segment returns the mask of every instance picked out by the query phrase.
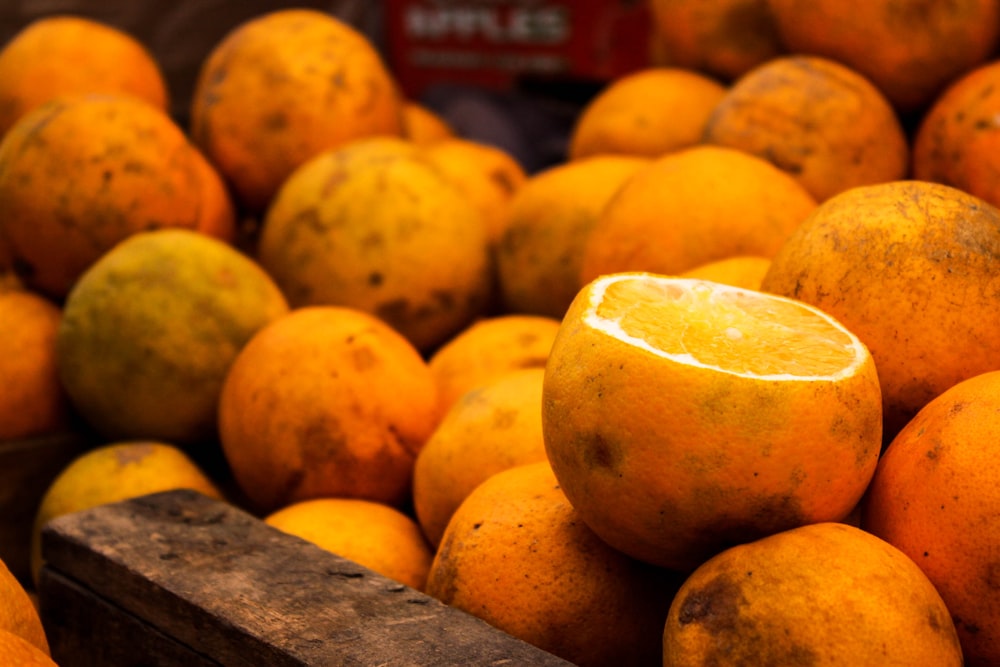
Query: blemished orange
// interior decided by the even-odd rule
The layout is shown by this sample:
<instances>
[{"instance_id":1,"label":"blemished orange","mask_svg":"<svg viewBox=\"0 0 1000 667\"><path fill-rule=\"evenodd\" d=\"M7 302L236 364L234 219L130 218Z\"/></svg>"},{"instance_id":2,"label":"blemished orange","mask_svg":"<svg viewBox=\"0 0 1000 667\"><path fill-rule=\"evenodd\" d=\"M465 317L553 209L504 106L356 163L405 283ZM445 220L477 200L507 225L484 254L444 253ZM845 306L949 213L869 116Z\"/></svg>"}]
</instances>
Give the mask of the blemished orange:
<instances>
[{"instance_id":1,"label":"blemished orange","mask_svg":"<svg viewBox=\"0 0 1000 667\"><path fill-rule=\"evenodd\" d=\"M48 654L15 633L0 629L0 663L14 667L59 667Z\"/></svg>"},{"instance_id":2,"label":"blemished orange","mask_svg":"<svg viewBox=\"0 0 1000 667\"><path fill-rule=\"evenodd\" d=\"M632 666L658 664L660 636L668 607L681 579L677 574L636 561L604 544L585 524L565 497L548 464L544 461L515 467L495 474L476 487L456 511L448 525L428 576L427 592L446 603L478 617L508 633L583 667L609 665Z\"/></svg>"},{"instance_id":3,"label":"blemished orange","mask_svg":"<svg viewBox=\"0 0 1000 667\"><path fill-rule=\"evenodd\" d=\"M365 35L330 13L301 7L274 10L237 25L213 47L201 65L191 104L191 135L233 187L239 204L249 212L263 212L284 180L300 165L324 151L361 137L384 134L401 136L403 132L402 98L378 51Z\"/></svg>"},{"instance_id":4,"label":"blemished orange","mask_svg":"<svg viewBox=\"0 0 1000 667\"><path fill-rule=\"evenodd\" d=\"M706 143L735 148L768 160L795 178L819 201L852 187L902 179L908 174L910 153L907 137L897 114L880 90L857 72L836 61L814 56L789 55L771 60L750 71L733 83L708 120L704 137Z\"/></svg>"},{"instance_id":5,"label":"blemished orange","mask_svg":"<svg viewBox=\"0 0 1000 667\"><path fill-rule=\"evenodd\" d=\"M357 498L317 498L293 503L264 517L265 523L309 542L370 569L377 573L418 590L423 590L434 553L416 521L398 509L382 503Z\"/></svg>"},{"instance_id":6,"label":"blemished orange","mask_svg":"<svg viewBox=\"0 0 1000 667\"><path fill-rule=\"evenodd\" d=\"M862 527L899 548L917 563L941 594L956 625L967 667L983 667L1000 663L1000 603L992 592L998 584L996 553L1000 550L1000 491L996 483L1000 470L995 451L996 434L1000 428L1000 371L989 371L958 383L934 398L900 431L882 455L862 508Z\"/></svg>"},{"instance_id":7,"label":"blemished orange","mask_svg":"<svg viewBox=\"0 0 1000 667\"><path fill-rule=\"evenodd\" d=\"M645 271L663 274L678 274L711 261L747 254L771 257L794 230L816 208L816 201L796 179L764 159L733 148L702 145L668 154L654 160L627 179L603 209L584 240L579 265L578 288L602 274L625 271Z\"/></svg>"},{"instance_id":8,"label":"blemished orange","mask_svg":"<svg viewBox=\"0 0 1000 667\"><path fill-rule=\"evenodd\" d=\"M219 431L223 450L237 483L254 507L266 513L298 501L322 497L352 497L382 502L399 507L410 497L414 459L440 418L437 388L426 361L406 338L373 315L350 308L333 306L298 307L256 334L241 350L226 377L218 407Z\"/></svg>"},{"instance_id":9,"label":"blemished orange","mask_svg":"<svg viewBox=\"0 0 1000 667\"><path fill-rule=\"evenodd\" d=\"M402 107L402 136L421 146L433 144L439 141L456 137L455 131L440 114L421 103L411 100L404 100Z\"/></svg>"},{"instance_id":10,"label":"blemished orange","mask_svg":"<svg viewBox=\"0 0 1000 667\"><path fill-rule=\"evenodd\" d=\"M762 281L770 266L771 260L765 257L749 255L741 255L713 261L698 266L681 273L679 277L707 280L743 288L759 290Z\"/></svg>"},{"instance_id":11,"label":"blemished orange","mask_svg":"<svg viewBox=\"0 0 1000 667\"><path fill-rule=\"evenodd\" d=\"M676 67L650 67L620 77L611 81L581 109L571 130L567 157L572 160L598 154L613 154L634 155L653 158L669 152L700 143L708 117L727 90L721 83L697 71Z\"/></svg>"},{"instance_id":12,"label":"blemished orange","mask_svg":"<svg viewBox=\"0 0 1000 667\"><path fill-rule=\"evenodd\" d=\"M545 366L551 346L560 325L559 319L537 315L505 314L477 320L437 349L429 358L428 362L438 390L443 414L465 393L512 370Z\"/></svg>"},{"instance_id":13,"label":"blemished orange","mask_svg":"<svg viewBox=\"0 0 1000 667\"><path fill-rule=\"evenodd\" d=\"M339 152L358 150L352 145L318 154L293 172L284 182L263 219L256 256L281 287L293 307L312 305L336 305L362 310L383 319L407 337L423 353L439 345L467 325L485 310L493 283L488 237L482 213L445 176L417 155L398 154L388 159L345 159Z\"/></svg>"},{"instance_id":14,"label":"blemished orange","mask_svg":"<svg viewBox=\"0 0 1000 667\"><path fill-rule=\"evenodd\" d=\"M566 494L585 522L610 545L636 558L665 567L689 571L722 549L804 524L844 519L858 503L875 469L881 443L881 399L874 361L860 340L825 312L796 300L711 282L641 273L603 275L582 289L564 318L548 359L543 387L542 422L547 456Z\"/></svg>"},{"instance_id":15,"label":"blemished orange","mask_svg":"<svg viewBox=\"0 0 1000 667\"><path fill-rule=\"evenodd\" d=\"M748 544L731 547L700 566L686 580L673 600L663 632L663 667L691 667L709 665L851 665L963 667L962 654L949 610L933 585L910 558L890 544L858 528L840 523L819 523L791 529Z\"/></svg>"},{"instance_id":16,"label":"blemished orange","mask_svg":"<svg viewBox=\"0 0 1000 667\"><path fill-rule=\"evenodd\" d=\"M496 252L498 289L502 306L506 312L561 318L580 287L580 268L586 239L607 204L629 178L650 163L650 159L638 156L596 155L559 164L533 174L511 201Z\"/></svg>"},{"instance_id":17,"label":"blemished orange","mask_svg":"<svg viewBox=\"0 0 1000 667\"><path fill-rule=\"evenodd\" d=\"M653 29L658 56L663 62L703 72L726 81L736 79L750 69L783 53L784 48L779 39L776 26L766 0L652 0L650 4L653 18Z\"/></svg>"},{"instance_id":18,"label":"blemished orange","mask_svg":"<svg viewBox=\"0 0 1000 667\"><path fill-rule=\"evenodd\" d=\"M992 57L1000 40L1000 5L993 0L968 0L961 2L919 2L890 0L767 0L781 41L792 52L820 55L845 64L871 80L902 113L920 112L948 83Z\"/></svg>"},{"instance_id":19,"label":"blemished orange","mask_svg":"<svg viewBox=\"0 0 1000 667\"><path fill-rule=\"evenodd\" d=\"M49 655L49 646L46 634L37 609L27 591L21 583L10 571L5 563L0 559L0 630L10 632L22 638L44 653Z\"/></svg>"},{"instance_id":20,"label":"blemished orange","mask_svg":"<svg viewBox=\"0 0 1000 667\"><path fill-rule=\"evenodd\" d=\"M120 95L85 95L55 98L21 117L0 142L0 198L4 203L4 214L0 218L0 236L4 237L12 258L12 266L27 285L57 299L63 299L81 274L115 244L138 232L166 228L181 228L201 232L229 243L235 236L234 208L219 175L168 114L135 97Z\"/></svg>"},{"instance_id":21,"label":"blemished orange","mask_svg":"<svg viewBox=\"0 0 1000 667\"><path fill-rule=\"evenodd\" d=\"M81 454L62 469L45 491L35 516L31 546L31 570L36 584L43 559L41 548L41 531L48 522L58 517L104 504L128 499L156 492L178 489L190 489L216 499L223 499L223 495L215 481L180 447L170 442L130 440L103 444Z\"/></svg>"},{"instance_id":22,"label":"blemished orange","mask_svg":"<svg viewBox=\"0 0 1000 667\"><path fill-rule=\"evenodd\" d=\"M957 79L936 99L921 119L913 141L912 170L913 178L941 183L963 190L996 206L1000 206L1000 125L996 120L1000 111L1000 61L994 61L976 68Z\"/></svg>"},{"instance_id":23,"label":"blemished orange","mask_svg":"<svg viewBox=\"0 0 1000 667\"><path fill-rule=\"evenodd\" d=\"M107 252L83 274L66 298L56 339L56 360L60 379L76 412L103 436L116 439L154 439L194 446L215 441L217 404L224 378L237 353L257 330L288 312L289 306L275 283L261 267L231 245L190 230L164 229L134 234Z\"/></svg>"},{"instance_id":24,"label":"blemished orange","mask_svg":"<svg viewBox=\"0 0 1000 667\"><path fill-rule=\"evenodd\" d=\"M475 487L493 474L518 465L546 460L541 424L541 397L544 368L536 367L510 371L467 392L452 405L417 456L414 469L413 486L413 507L418 521L429 542L436 547L440 542L448 521L458 506Z\"/></svg>"},{"instance_id":25,"label":"blemished orange","mask_svg":"<svg viewBox=\"0 0 1000 667\"><path fill-rule=\"evenodd\" d=\"M36 19L18 31L0 50L0 138L24 114L56 97L67 95L96 93L133 95L164 111L168 111L169 93L166 80L159 64L145 45L124 30L103 22L79 16L57 14Z\"/></svg>"},{"instance_id":26,"label":"blemished orange","mask_svg":"<svg viewBox=\"0 0 1000 667\"><path fill-rule=\"evenodd\" d=\"M488 243L491 249L496 245L503 231L510 202L528 178L524 168L508 153L499 147L468 139L453 137L424 147L422 156L466 197L481 214L486 230Z\"/></svg>"},{"instance_id":27,"label":"blemished orange","mask_svg":"<svg viewBox=\"0 0 1000 667\"><path fill-rule=\"evenodd\" d=\"M59 306L38 294L27 290L14 288L7 290L0 289L0 320L3 324L3 334L0 338L0 375L3 379L4 389L0 397L0 441L32 437L56 432L67 427L69 423L69 404L59 378L56 362L56 336L61 317L61 310Z\"/></svg>"},{"instance_id":28,"label":"blemished orange","mask_svg":"<svg viewBox=\"0 0 1000 667\"><path fill-rule=\"evenodd\" d=\"M912 180L855 188L826 201L799 227L773 259L760 289L810 303L837 318L864 342L874 358L882 387L886 444L930 400L963 379L997 368L1000 343L992 324L1000 313L1000 210L968 193L940 184Z\"/></svg>"}]
</instances>

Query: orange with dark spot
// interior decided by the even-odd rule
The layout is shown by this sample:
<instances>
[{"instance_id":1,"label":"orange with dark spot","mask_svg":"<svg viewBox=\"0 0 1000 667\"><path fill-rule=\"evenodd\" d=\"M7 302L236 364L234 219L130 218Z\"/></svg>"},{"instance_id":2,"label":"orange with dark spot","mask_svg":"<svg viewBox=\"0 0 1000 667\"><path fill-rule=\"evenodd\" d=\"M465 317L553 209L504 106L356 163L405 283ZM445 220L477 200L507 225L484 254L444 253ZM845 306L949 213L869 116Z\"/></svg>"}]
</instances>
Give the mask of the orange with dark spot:
<instances>
[{"instance_id":1,"label":"orange with dark spot","mask_svg":"<svg viewBox=\"0 0 1000 667\"><path fill-rule=\"evenodd\" d=\"M1000 431L1000 371L989 371L960 382L933 399L901 430L883 454L862 508L862 527L896 546L916 562L935 585L953 616L968 667L983 667L1000 663L1000 604L996 594L1000 586L1000 489L995 481L1000 477L1000 466L995 453L996 432Z\"/></svg>"},{"instance_id":2,"label":"orange with dark spot","mask_svg":"<svg viewBox=\"0 0 1000 667\"><path fill-rule=\"evenodd\" d=\"M294 502L321 497L355 497L400 506L409 498L414 459L436 425L440 414L435 381L421 355L402 335L372 315L346 307L316 306L296 309L257 333L239 353L226 378L218 405L221 445L238 484L256 508L269 512Z\"/></svg>"},{"instance_id":3,"label":"orange with dark spot","mask_svg":"<svg viewBox=\"0 0 1000 667\"><path fill-rule=\"evenodd\" d=\"M963 667L962 653L948 608L929 579L906 554L867 532L841 523L821 523L799 527L728 549L700 566L688 577L673 600L663 631L663 667L700 667L708 665L851 665Z\"/></svg>"}]
</instances>

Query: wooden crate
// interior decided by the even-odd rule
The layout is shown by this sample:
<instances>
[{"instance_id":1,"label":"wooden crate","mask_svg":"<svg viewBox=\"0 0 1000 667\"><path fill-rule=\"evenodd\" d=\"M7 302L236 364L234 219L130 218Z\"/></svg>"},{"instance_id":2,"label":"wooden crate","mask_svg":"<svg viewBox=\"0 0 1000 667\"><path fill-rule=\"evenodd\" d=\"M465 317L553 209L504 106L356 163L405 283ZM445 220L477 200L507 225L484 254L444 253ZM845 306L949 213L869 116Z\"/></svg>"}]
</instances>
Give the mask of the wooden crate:
<instances>
[{"instance_id":1,"label":"wooden crate","mask_svg":"<svg viewBox=\"0 0 1000 667\"><path fill-rule=\"evenodd\" d=\"M63 667L144 667L229 665L238 666L408 666L483 665L567 667L572 664L516 639L474 617L354 563L273 528L229 503L212 500L193 491L171 491L106 505L54 519L42 533L45 562L38 584L39 603L54 658Z\"/></svg>"},{"instance_id":2,"label":"wooden crate","mask_svg":"<svg viewBox=\"0 0 1000 667\"><path fill-rule=\"evenodd\" d=\"M56 476L69 462L88 448L90 444L86 438L76 433L68 432L41 437L12 441L0 441L0 559L24 585L30 586L30 541L35 516L43 495Z\"/></svg>"}]
</instances>

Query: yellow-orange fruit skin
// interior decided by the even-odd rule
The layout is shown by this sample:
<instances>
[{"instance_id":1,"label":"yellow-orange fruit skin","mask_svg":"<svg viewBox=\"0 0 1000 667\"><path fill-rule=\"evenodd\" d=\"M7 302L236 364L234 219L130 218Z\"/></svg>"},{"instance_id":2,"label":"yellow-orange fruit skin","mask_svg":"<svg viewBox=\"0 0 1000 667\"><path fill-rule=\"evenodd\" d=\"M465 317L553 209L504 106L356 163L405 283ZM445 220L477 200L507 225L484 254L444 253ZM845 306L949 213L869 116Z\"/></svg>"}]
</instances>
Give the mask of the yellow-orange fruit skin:
<instances>
[{"instance_id":1,"label":"yellow-orange fruit skin","mask_svg":"<svg viewBox=\"0 0 1000 667\"><path fill-rule=\"evenodd\" d=\"M997 586L997 551L1000 547L1000 491L996 483L1000 470L994 446L1000 423L1000 371L989 371L960 382L933 399L903 428L884 452L862 507L862 527L899 548L918 564L941 594L954 619L967 667L994 665L1000 661L1000 603L992 592Z\"/></svg>"},{"instance_id":2,"label":"yellow-orange fruit skin","mask_svg":"<svg viewBox=\"0 0 1000 667\"><path fill-rule=\"evenodd\" d=\"M856 527L838 523L819 523L789 530L721 552L690 575L674 598L663 632L663 667L700 667L706 665L861 665L962 667L962 653L948 609L937 590L909 557L884 541Z\"/></svg>"},{"instance_id":3,"label":"yellow-orange fruit skin","mask_svg":"<svg viewBox=\"0 0 1000 667\"><path fill-rule=\"evenodd\" d=\"M383 134L401 136L403 132L402 102L394 81L371 42L362 33L328 13L310 9L284 8L257 17L237 26L212 49L201 66L191 105L191 135L231 184L241 205L254 213L263 211L281 184L296 167L321 152L361 137Z\"/></svg>"}]
</instances>

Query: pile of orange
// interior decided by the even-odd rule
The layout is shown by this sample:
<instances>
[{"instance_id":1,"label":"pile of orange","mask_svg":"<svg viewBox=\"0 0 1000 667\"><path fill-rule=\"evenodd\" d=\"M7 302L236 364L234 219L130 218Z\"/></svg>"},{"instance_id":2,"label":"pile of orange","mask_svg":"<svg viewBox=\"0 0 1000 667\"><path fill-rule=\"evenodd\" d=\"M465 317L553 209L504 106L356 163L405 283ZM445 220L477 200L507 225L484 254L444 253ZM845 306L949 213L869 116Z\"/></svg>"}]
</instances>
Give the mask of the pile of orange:
<instances>
[{"instance_id":1,"label":"pile of orange","mask_svg":"<svg viewBox=\"0 0 1000 667\"><path fill-rule=\"evenodd\" d=\"M949 3L758 0L651 0L651 66L610 82L583 106L568 133L564 161L530 173L503 149L463 137L431 108L406 97L374 43L346 22L320 11L284 8L237 25L204 59L186 126L167 114L169 94L160 66L140 42L109 25L61 15L39 20L0 49L0 381L0 443L80 430L96 444L54 479L38 509L32 545L34 573L44 564L38 532L55 515L154 491L185 486L238 505L280 530L356 561L580 665L845 664L980 666L1000 663L999 469L992 447L1000 420L1000 93L1000 5L989 0ZM0 567L0 656L40 666L52 662L34 610Z\"/></svg>"}]
</instances>

